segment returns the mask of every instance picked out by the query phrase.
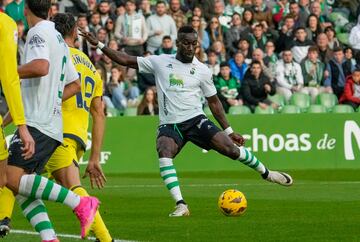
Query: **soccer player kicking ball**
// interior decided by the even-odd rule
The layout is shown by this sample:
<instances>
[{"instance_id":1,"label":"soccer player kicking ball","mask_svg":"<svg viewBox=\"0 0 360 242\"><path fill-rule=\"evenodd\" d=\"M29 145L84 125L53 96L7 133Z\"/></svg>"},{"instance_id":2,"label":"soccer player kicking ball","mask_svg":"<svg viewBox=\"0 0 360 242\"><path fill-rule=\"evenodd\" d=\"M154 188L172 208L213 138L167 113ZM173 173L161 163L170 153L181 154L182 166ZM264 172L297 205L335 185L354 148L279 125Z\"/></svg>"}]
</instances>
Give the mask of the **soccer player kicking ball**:
<instances>
[{"instance_id":1,"label":"soccer player kicking ball","mask_svg":"<svg viewBox=\"0 0 360 242\"><path fill-rule=\"evenodd\" d=\"M92 135L92 145L90 158L85 175L89 175L92 187L96 184L100 189L104 186L106 179L99 163L100 154L103 137L105 116L102 105L103 84L100 76L87 56L83 53L75 48L75 42L78 38L76 24L74 17L70 14L56 14L52 20L55 24L56 30L60 32L70 49L71 60L80 76L81 80L81 92L62 103L62 111L64 127L64 139L63 144L58 147L47 162L44 170L61 185L69 189L80 196L89 196L87 192L81 185L79 174L78 163L86 148L87 138L87 132L90 112L93 118ZM102 242L110 242L112 239L99 213L97 211L92 228L96 237ZM4 213L3 217L10 217L12 209L8 203L6 210L0 207L0 214Z\"/></svg>"},{"instance_id":2,"label":"soccer player kicking ball","mask_svg":"<svg viewBox=\"0 0 360 242\"><path fill-rule=\"evenodd\" d=\"M0 12L0 79L3 91L5 95L10 112L13 118L14 124L18 127L20 139L24 145L23 154L25 158L29 158L34 155L35 147L35 143L27 128L21 94L20 87L20 82L17 70L17 62L16 58L17 54L17 27L15 22L7 15ZM8 152L4 134L2 128L2 119L0 115L0 195L1 195L7 182L6 177L6 169L8 154ZM3 237L7 231L7 226L4 227L0 221L0 237Z\"/></svg>"},{"instance_id":3,"label":"soccer player kicking ball","mask_svg":"<svg viewBox=\"0 0 360 242\"><path fill-rule=\"evenodd\" d=\"M80 90L78 75L73 64L71 63L69 50L60 33L55 30L54 23L46 20L51 4L51 0L25 0L25 15L30 26L25 47L25 64L18 68L19 77L23 79L21 87L27 127L35 141L35 154L31 157L23 157L23 144L19 136L19 130L16 131L10 143L9 152L9 160L7 170L7 187L12 190L25 216L40 235L43 241L58 241L42 200L55 201L69 206L74 212L80 221L82 238L86 236L93 221L99 202L95 197L81 197L73 192L45 178L35 174L39 174L52 154L63 140L63 135L61 105L63 101L72 96Z\"/></svg>"},{"instance_id":4,"label":"soccer player kicking ball","mask_svg":"<svg viewBox=\"0 0 360 242\"><path fill-rule=\"evenodd\" d=\"M96 45L100 49L114 61L122 65L137 69L141 72L155 74L158 96L160 123L157 140L157 150L159 158L160 174L176 203L176 209L168 216L188 216L190 212L182 196L173 160L188 141L206 150L212 149L232 159L237 160L257 171L265 180L286 186L290 186L293 181L289 174L268 170L244 145L244 138L238 134L234 133L225 116L223 108L216 94L216 89L213 83L211 71L194 56L198 38L197 32L191 27L187 26L179 28L176 44L178 49L176 55L166 55L143 57L134 57L121 52L117 52L106 47L88 32L81 33L92 45ZM202 93L205 95L212 113L223 129L223 132L205 116L200 100Z\"/></svg>"}]
</instances>

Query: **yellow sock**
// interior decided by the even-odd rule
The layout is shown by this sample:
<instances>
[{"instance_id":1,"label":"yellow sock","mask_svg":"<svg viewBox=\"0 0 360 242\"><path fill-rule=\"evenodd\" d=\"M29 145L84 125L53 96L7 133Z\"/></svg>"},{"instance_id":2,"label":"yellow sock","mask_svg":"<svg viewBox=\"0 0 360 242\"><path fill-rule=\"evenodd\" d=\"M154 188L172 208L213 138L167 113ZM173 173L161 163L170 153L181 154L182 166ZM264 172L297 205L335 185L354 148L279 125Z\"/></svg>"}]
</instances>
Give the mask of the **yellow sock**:
<instances>
[{"instance_id":1,"label":"yellow sock","mask_svg":"<svg viewBox=\"0 0 360 242\"><path fill-rule=\"evenodd\" d=\"M113 240L112 239L100 214L98 210L95 216L94 222L91 229L94 233L96 238L97 238L101 241L99 242L110 242ZM79 186L75 186L69 189L80 196L89 196L89 195L85 189L83 187Z\"/></svg>"},{"instance_id":2,"label":"yellow sock","mask_svg":"<svg viewBox=\"0 0 360 242\"><path fill-rule=\"evenodd\" d=\"M0 220L4 219L6 217L11 218L14 206L15 200L15 198L11 190L6 187L4 187L3 189L2 187L2 191L0 194Z\"/></svg>"}]
</instances>

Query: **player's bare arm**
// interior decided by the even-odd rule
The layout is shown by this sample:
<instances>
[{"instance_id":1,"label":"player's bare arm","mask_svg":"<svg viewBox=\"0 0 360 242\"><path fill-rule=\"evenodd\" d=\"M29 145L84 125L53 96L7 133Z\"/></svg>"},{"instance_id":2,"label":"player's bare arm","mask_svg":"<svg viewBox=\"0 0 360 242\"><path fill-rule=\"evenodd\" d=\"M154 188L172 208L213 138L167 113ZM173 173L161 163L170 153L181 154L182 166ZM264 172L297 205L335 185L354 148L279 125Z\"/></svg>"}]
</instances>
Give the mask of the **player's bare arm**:
<instances>
[{"instance_id":1,"label":"player's bare arm","mask_svg":"<svg viewBox=\"0 0 360 242\"><path fill-rule=\"evenodd\" d=\"M64 89L63 94L62 101L65 101L76 94L81 91L81 84L79 79L77 79L77 80L65 86Z\"/></svg>"},{"instance_id":2,"label":"player's bare arm","mask_svg":"<svg viewBox=\"0 0 360 242\"><path fill-rule=\"evenodd\" d=\"M103 106L102 97L95 97L91 102L90 109L90 113L92 117L93 121L92 130L92 143L90 156L87 168L83 177L84 178L88 176L90 177L91 186L93 189L95 184L100 189L104 187L106 182L106 178L102 170L100 163L100 158L101 148L103 140L105 125L105 116Z\"/></svg>"},{"instance_id":3,"label":"player's bare arm","mask_svg":"<svg viewBox=\"0 0 360 242\"><path fill-rule=\"evenodd\" d=\"M18 67L18 72L21 79L33 78L45 76L48 74L49 70L49 63L47 60L43 59L37 59L25 64Z\"/></svg>"},{"instance_id":4,"label":"player's bare arm","mask_svg":"<svg viewBox=\"0 0 360 242\"><path fill-rule=\"evenodd\" d=\"M102 43L99 42L96 37L94 37L91 33L84 31L80 29L80 35L84 37L90 44L96 46L101 49L101 51L111 59L121 65L136 69L138 69L137 57L135 56L131 56L123 52L116 51L111 49L106 46L100 46Z\"/></svg>"},{"instance_id":5,"label":"player's bare arm","mask_svg":"<svg viewBox=\"0 0 360 242\"><path fill-rule=\"evenodd\" d=\"M212 113L217 121L224 130L225 130L230 126L226 118L225 113L225 112L221 103L216 94L213 96L207 98L207 99L209 107ZM245 139L240 135L236 133L233 132L229 134L229 136L235 144L239 146L243 146L245 142Z\"/></svg>"}]
</instances>

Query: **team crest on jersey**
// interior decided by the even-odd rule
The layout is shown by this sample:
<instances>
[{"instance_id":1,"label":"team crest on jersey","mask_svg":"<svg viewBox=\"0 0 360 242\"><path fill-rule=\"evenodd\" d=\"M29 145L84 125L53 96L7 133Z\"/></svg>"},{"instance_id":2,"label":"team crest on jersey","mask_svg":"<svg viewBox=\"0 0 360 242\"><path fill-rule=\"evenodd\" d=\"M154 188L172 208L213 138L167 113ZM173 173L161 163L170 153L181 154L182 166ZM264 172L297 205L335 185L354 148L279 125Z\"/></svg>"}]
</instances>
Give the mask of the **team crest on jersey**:
<instances>
[{"instance_id":1,"label":"team crest on jersey","mask_svg":"<svg viewBox=\"0 0 360 242\"><path fill-rule=\"evenodd\" d=\"M174 86L183 87L184 87L184 81L180 78L178 77L174 74L170 74L169 77L170 87Z\"/></svg>"},{"instance_id":2,"label":"team crest on jersey","mask_svg":"<svg viewBox=\"0 0 360 242\"><path fill-rule=\"evenodd\" d=\"M190 70L190 74L194 75L195 73L195 68L193 68Z\"/></svg>"},{"instance_id":3,"label":"team crest on jersey","mask_svg":"<svg viewBox=\"0 0 360 242\"><path fill-rule=\"evenodd\" d=\"M30 39L29 44L32 45L34 47L43 47L43 45L45 42L45 40L38 35L36 34Z\"/></svg>"}]
</instances>

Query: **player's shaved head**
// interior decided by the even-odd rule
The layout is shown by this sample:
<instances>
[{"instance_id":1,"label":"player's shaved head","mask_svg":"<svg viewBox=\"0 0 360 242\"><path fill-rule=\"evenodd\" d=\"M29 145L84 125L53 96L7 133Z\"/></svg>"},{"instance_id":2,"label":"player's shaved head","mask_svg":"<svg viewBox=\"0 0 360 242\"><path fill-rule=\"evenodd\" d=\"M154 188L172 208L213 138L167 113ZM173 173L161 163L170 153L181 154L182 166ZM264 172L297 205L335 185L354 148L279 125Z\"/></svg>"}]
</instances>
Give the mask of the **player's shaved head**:
<instances>
[{"instance_id":1,"label":"player's shaved head","mask_svg":"<svg viewBox=\"0 0 360 242\"><path fill-rule=\"evenodd\" d=\"M60 32L63 37L71 37L73 33L76 23L75 18L69 13L60 13L56 15L55 15L52 20L55 24L55 27L58 32Z\"/></svg>"},{"instance_id":2,"label":"player's shaved head","mask_svg":"<svg viewBox=\"0 0 360 242\"><path fill-rule=\"evenodd\" d=\"M198 45L198 35L195 29L190 26L182 26L178 31L178 37L176 41L176 45L178 49L177 54L177 59L185 63L189 63L193 60L195 53L196 46Z\"/></svg>"},{"instance_id":3,"label":"player's shaved head","mask_svg":"<svg viewBox=\"0 0 360 242\"><path fill-rule=\"evenodd\" d=\"M37 17L43 19L47 19L48 17L49 11L51 7L51 0L26 0L25 3L28 9Z\"/></svg>"}]
</instances>

